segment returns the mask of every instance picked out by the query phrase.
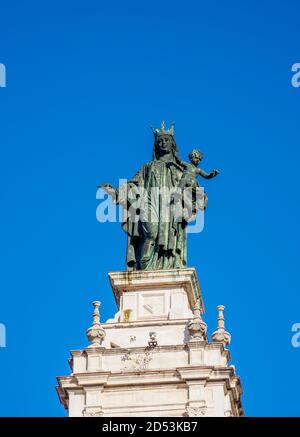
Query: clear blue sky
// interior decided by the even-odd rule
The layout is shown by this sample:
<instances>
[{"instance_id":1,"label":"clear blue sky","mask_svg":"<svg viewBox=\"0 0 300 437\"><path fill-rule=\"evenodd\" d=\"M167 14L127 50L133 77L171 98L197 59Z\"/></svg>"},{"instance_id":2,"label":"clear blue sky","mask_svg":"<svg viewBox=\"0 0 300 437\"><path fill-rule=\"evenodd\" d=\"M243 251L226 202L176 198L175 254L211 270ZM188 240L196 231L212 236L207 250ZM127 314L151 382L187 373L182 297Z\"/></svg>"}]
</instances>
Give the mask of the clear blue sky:
<instances>
[{"instance_id":1,"label":"clear blue sky","mask_svg":"<svg viewBox=\"0 0 300 437\"><path fill-rule=\"evenodd\" d=\"M210 199L203 233L189 236L188 264L197 268L207 311L205 317L210 333L216 328L216 305L225 304L226 325L232 335L231 354L244 388L243 404L247 415L300 415L299 396L300 350L291 347L291 324L300 322L299 263L299 228L300 88L291 87L291 66L300 60L300 6L298 1L156 1L32 1L1 1L0 28L0 61L7 67L7 88L0 88L1 276L0 322L7 326L7 348L0 350L0 415L65 416L54 389L56 375L69 374L68 351L86 346L85 330L91 325L92 299L102 300L102 321L114 314L115 306L107 275L107 271L124 269L126 239L118 224L99 224L95 217L97 184L106 181L116 183L119 177L130 177L151 157L152 135L149 126L159 124L163 117L167 123L176 120L176 137L182 158L186 159L191 148L198 147L205 153L204 169L218 168L221 172L217 179L204 183Z\"/></svg>"}]
</instances>

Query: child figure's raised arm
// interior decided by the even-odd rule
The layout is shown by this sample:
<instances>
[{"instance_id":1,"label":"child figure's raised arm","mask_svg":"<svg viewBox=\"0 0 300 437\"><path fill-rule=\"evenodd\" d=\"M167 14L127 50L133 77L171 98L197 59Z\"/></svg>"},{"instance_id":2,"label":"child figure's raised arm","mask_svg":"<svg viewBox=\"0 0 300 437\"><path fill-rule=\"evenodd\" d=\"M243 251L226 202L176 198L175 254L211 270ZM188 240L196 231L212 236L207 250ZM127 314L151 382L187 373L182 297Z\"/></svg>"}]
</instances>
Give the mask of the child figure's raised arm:
<instances>
[{"instance_id":1,"label":"child figure's raised arm","mask_svg":"<svg viewBox=\"0 0 300 437\"><path fill-rule=\"evenodd\" d=\"M218 175L219 173L219 171L215 169L212 172L208 173L202 169L200 168L198 168L196 172L197 174L197 175L201 176L206 179L210 179Z\"/></svg>"}]
</instances>

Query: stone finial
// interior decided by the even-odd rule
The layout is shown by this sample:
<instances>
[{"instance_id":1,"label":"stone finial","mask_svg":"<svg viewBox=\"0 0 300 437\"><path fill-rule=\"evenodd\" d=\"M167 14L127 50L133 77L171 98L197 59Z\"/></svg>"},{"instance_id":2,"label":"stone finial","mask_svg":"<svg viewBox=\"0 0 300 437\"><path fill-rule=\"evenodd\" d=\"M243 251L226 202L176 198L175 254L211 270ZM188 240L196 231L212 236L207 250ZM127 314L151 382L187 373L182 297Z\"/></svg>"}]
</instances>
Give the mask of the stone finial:
<instances>
[{"instance_id":1,"label":"stone finial","mask_svg":"<svg viewBox=\"0 0 300 437\"><path fill-rule=\"evenodd\" d=\"M92 343L87 347L97 347L101 346L106 334L104 329L101 327L100 320L100 314L99 310L101 303L100 301L94 301L93 304L94 308L93 317L93 323L91 327L87 330L87 336L88 340Z\"/></svg>"},{"instance_id":2,"label":"stone finial","mask_svg":"<svg viewBox=\"0 0 300 437\"><path fill-rule=\"evenodd\" d=\"M225 346L229 344L231 340L231 335L225 330L225 326L224 315L223 313L226 306L220 305L217 306L218 314L218 325L217 329L212 335L212 341L215 342L221 342Z\"/></svg>"},{"instance_id":3,"label":"stone finial","mask_svg":"<svg viewBox=\"0 0 300 437\"><path fill-rule=\"evenodd\" d=\"M203 320L201 316L201 311L200 300L198 299L195 304L193 314L194 312L194 319L189 322L188 327L192 339L199 340L206 340L207 338L206 334L207 330L207 326L205 322Z\"/></svg>"}]
</instances>

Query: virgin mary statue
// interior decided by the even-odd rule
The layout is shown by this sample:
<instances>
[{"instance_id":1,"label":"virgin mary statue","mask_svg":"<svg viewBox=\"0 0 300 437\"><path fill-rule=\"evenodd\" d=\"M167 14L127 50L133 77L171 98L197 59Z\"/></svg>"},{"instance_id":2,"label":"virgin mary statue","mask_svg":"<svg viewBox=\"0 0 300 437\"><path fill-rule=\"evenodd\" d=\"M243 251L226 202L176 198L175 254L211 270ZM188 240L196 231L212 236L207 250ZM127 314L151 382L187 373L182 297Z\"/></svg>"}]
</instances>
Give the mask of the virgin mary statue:
<instances>
[{"instance_id":1,"label":"virgin mary statue","mask_svg":"<svg viewBox=\"0 0 300 437\"><path fill-rule=\"evenodd\" d=\"M115 203L122 205L123 209L123 218L122 227L127 235L127 270L148 270L186 268L186 228L189 220L193 219L199 208L204 209L206 202L198 203L193 197L188 208L182 208L182 197L174 197L174 193L178 192L178 188L183 172L178 155L178 149L174 137L174 123L170 129L165 128L163 121L161 127L153 130L154 138L153 159L142 166L136 175L117 190L109 184L100 185L106 192L111 195Z\"/></svg>"}]
</instances>

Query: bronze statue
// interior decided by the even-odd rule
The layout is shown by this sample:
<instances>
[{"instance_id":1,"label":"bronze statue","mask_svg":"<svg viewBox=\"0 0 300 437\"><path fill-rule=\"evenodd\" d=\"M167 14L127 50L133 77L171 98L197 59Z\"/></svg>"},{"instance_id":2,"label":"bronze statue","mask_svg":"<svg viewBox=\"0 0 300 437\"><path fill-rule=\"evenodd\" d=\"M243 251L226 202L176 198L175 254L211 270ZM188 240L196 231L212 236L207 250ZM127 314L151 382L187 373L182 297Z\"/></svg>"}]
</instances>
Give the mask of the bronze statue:
<instances>
[{"instance_id":1,"label":"bronze statue","mask_svg":"<svg viewBox=\"0 0 300 437\"><path fill-rule=\"evenodd\" d=\"M196 179L199 174L207 180L217 175L219 171L215 170L209 174L197 167L202 157L201 152L195 150L190 153L190 164L180 160L174 136L174 122L169 130L165 128L163 121L161 127L153 130L154 138L153 160L143 165L136 175L118 190L109 184L102 184L101 188L111 195L114 202L123 206L123 219L122 228L127 234L127 270L150 270L180 268L186 268L186 229L188 222L194 218L199 209L205 209L207 204L207 198L206 194L199 197L195 196L195 189L200 187ZM180 193L186 188L192 190L192 196L188 196L190 203L189 207L183 207L183 197Z\"/></svg>"}]
</instances>

